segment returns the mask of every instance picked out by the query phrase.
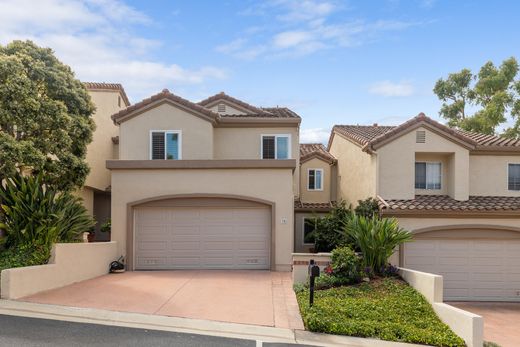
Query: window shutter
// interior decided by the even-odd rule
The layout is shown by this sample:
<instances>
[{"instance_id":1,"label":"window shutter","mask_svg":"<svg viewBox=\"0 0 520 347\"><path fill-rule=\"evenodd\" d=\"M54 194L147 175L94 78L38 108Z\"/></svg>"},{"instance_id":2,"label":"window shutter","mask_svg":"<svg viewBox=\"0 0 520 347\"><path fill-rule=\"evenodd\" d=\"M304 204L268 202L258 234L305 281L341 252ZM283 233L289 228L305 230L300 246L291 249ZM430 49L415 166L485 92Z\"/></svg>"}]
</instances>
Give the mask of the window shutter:
<instances>
[{"instance_id":1,"label":"window shutter","mask_svg":"<svg viewBox=\"0 0 520 347\"><path fill-rule=\"evenodd\" d=\"M308 189L310 190L314 190L315 188L315 181L316 183L315 176L315 170L309 170L308 173Z\"/></svg>"},{"instance_id":2,"label":"window shutter","mask_svg":"<svg viewBox=\"0 0 520 347\"><path fill-rule=\"evenodd\" d=\"M275 136L264 136L262 140L262 158L265 159L275 159Z\"/></svg>"},{"instance_id":3,"label":"window shutter","mask_svg":"<svg viewBox=\"0 0 520 347\"><path fill-rule=\"evenodd\" d=\"M152 160L160 159L164 160L165 158L165 145L164 132L153 132L152 135Z\"/></svg>"}]
</instances>

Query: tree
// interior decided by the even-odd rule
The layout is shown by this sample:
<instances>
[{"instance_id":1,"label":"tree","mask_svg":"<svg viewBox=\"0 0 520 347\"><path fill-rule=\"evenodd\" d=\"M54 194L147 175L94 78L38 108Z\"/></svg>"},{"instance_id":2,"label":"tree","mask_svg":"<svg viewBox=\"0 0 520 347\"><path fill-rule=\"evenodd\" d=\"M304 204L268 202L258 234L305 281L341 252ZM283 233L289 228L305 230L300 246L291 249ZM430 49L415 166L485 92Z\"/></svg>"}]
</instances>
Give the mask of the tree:
<instances>
[{"instance_id":1,"label":"tree","mask_svg":"<svg viewBox=\"0 0 520 347\"><path fill-rule=\"evenodd\" d=\"M464 69L459 72L449 74L447 79L438 79L433 90L443 103L439 114L449 121L447 125L469 131L473 131L488 134L495 134L498 127L508 121L509 116L513 121L513 125L505 130L503 135L512 138L520 138L520 80L515 80L519 67L515 58L511 57L497 67L490 61L483 65L476 76L468 69ZM468 113L472 110L475 110L473 114Z\"/></svg>"},{"instance_id":2,"label":"tree","mask_svg":"<svg viewBox=\"0 0 520 347\"><path fill-rule=\"evenodd\" d=\"M87 144L92 141L92 133L95 127L92 117L95 108L85 87L74 75L71 69L57 59L51 49L39 47L30 41L15 41L5 46L0 46L0 180L14 176L17 171L31 170L35 173L45 172L46 183L63 190L70 190L82 186L89 172L89 168L85 160Z\"/></svg>"}]
</instances>

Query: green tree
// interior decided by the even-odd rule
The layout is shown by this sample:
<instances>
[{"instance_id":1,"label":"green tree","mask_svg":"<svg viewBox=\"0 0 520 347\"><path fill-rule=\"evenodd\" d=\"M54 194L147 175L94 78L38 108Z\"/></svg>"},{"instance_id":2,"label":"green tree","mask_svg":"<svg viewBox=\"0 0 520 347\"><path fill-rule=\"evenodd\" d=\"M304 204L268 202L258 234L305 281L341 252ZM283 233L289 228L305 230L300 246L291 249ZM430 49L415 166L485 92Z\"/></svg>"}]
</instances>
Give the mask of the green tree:
<instances>
[{"instance_id":1,"label":"green tree","mask_svg":"<svg viewBox=\"0 0 520 347\"><path fill-rule=\"evenodd\" d=\"M514 80L518 72L519 66L515 58L511 57L497 67L490 61L483 65L476 76L468 69L464 69L459 72L449 74L447 79L439 79L436 83L433 91L443 103L439 114L448 121L448 125L469 131L473 131L488 134L495 134L498 127L508 121L509 116L513 121L513 125L505 130L502 135L513 138L520 137L520 80Z\"/></svg>"},{"instance_id":2,"label":"green tree","mask_svg":"<svg viewBox=\"0 0 520 347\"><path fill-rule=\"evenodd\" d=\"M14 41L6 46L0 46L0 181L7 177L11 177L18 171L31 170L36 173L44 171L47 183L63 190L69 190L82 186L89 172L89 168L85 160L87 144L92 141L92 133L95 127L92 117L95 108L84 85L76 79L72 70L57 59L51 49L39 47L30 41Z\"/></svg>"}]
</instances>

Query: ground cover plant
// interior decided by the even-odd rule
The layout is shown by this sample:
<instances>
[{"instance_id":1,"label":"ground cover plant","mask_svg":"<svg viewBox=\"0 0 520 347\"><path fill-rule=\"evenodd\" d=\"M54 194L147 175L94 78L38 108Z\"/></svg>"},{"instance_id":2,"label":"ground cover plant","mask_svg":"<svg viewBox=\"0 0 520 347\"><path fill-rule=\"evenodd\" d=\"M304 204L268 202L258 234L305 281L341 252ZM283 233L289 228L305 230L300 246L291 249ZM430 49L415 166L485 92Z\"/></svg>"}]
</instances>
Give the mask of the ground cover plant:
<instances>
[{"instance_id":1,"label":"ground cover plant","mask_svg":"<svg viewBox=\"0 0 520 347\"><path fill-rule=\"evenodd\" d=\"M431 345L436 346L465 346L464 341L454 333L437 316L430 305L423 296L405 282L397 277L387 277L357 284L315 291L314 307L309 307L308 299L309 295L308 289L302 286L297 288L297 298L302 316L306 329L316 332L363 337L368 337L391 341L396 341Z\"/></svg>"}]
</instances>

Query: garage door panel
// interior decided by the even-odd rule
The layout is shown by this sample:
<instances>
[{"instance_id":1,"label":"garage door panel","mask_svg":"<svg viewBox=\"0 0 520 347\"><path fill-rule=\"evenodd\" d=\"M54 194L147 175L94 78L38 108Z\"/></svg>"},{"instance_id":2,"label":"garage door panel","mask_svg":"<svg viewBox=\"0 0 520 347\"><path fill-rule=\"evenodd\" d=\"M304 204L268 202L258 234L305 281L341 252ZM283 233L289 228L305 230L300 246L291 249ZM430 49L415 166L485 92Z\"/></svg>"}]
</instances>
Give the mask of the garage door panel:
<instances>
[{"instance_id":1,"label":"garage door panel","mask_svg":"<svg viewBox=\"0 0 520 347\"><path fill-rule=\"evenodd\" d=\"M225 208L199 207L181 208L177 207L167 208L155 208L136 209L136 228L135 243L136 260L135 265L137 269L189 269L193 268L222 269L269 269L271 223L270 212L269 208Z\"/></svg>"},{"instance_id":2,"label":"garage door panel","mask_svg":"<svg viewBox=\"0 0 520 347\"><path fill-rule=\"evenodd\" d=\"M404 267L437 274L444 276L444 296L446 300L476 300L507 301L520 301L520 268L518 261L520 257L520 242L516 240L484 240L424 239L406 244L404 248Z\"/></svg>"}]
</instances>

